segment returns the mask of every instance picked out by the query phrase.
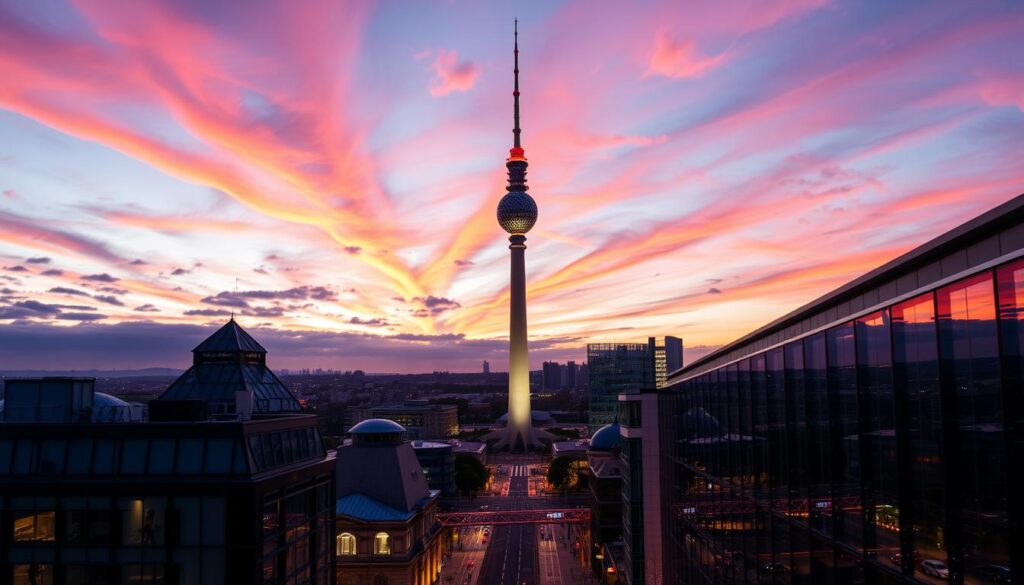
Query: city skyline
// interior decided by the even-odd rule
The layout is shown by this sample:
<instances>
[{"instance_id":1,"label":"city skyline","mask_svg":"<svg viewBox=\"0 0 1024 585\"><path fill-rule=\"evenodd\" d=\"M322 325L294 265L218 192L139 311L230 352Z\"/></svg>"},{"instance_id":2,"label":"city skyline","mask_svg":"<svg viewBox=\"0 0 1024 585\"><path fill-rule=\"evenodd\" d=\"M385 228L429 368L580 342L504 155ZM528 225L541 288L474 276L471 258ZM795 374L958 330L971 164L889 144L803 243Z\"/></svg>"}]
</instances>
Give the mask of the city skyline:
<instances>
[{"instance_id":1,"label":"city skyline","mask_svg":"<svg viewBox=\"0 0 1024 585\"><path fill-rule=\"evenodd\" d=\"M293 13L271 4L247 11L169 7L153 10L87 4L0 9L0 60L10 75L0 94L0 178L0 369L183 366L187 350L232 313L266 343L277 368L317 367L379 371L477 371L483 358L505 370L508 287L505 240L493 225L508 131L507 47L501 43L513 14L499 5L327 5ZM649 334L685 336L688 363L705 350L722 345L1020 193L1024 164L1012 154L1022 129L1024 73L1006 57L1019 48L1024 12L1009 5L890 7L793 0L735 14L719 8L558 4L516 6L531 49L522 63L530 123L524 130L536 166L530 182L545 198L545 211L533 233L529 273L531 370L545 361L581 360L587 342L641 342Z\"/></svg>"}]
</instances>

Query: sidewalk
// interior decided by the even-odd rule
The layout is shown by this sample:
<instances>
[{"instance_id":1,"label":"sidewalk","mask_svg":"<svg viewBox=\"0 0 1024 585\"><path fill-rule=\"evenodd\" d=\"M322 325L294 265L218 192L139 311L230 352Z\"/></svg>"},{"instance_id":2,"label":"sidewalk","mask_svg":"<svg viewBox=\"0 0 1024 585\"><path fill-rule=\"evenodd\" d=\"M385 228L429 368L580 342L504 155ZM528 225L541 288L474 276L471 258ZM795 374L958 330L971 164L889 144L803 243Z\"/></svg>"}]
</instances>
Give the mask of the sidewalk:
<instances>
[{"instance_id":1,"label":"sidewalk","mask_svg":"<svg viewBox=\"0 0 1024 585\"><path fill-rule=\"evenodd\" d=\"M572 548L575 537L571 529L566 543L566 527L562 525L544 525L545 534L553 534L554 538L550 540L546 539L538 540L539 546L540 578L538 582L542 585L594 585L596 581L588 568L580 564L579 553Z\"/></svg>"}]
</instances>

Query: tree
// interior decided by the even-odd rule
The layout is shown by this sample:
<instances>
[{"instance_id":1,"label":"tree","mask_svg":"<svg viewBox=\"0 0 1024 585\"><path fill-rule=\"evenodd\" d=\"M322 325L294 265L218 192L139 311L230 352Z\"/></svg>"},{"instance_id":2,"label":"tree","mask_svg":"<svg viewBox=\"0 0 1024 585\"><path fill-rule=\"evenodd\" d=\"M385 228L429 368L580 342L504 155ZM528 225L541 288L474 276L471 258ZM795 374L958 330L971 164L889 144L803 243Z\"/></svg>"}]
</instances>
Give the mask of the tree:
<instances>
[{"instance_id":1,"label":"tree","mask_svg":"<svg viewBox=\"0 0 1024 585\"><path fill-rule=\"evenodd\" d=\"M587 468L587 462L570 456L561 456L553 460L548 468L547 479L548 483L554 487L563 491L581 488L585 483L585 476Z\"/></svg>"},{"instance_id":2,"label":"tree","mask_svg":"<svg viewBox=\"0 0 1024 585\"><path fill-rule=\"evenodd\" d=\"M474 456L467 454L461 453L455 455L454 466L455 483L461 493L474 495L486 486L491 474L488 468Z\"/></svg>"}]
</instances>

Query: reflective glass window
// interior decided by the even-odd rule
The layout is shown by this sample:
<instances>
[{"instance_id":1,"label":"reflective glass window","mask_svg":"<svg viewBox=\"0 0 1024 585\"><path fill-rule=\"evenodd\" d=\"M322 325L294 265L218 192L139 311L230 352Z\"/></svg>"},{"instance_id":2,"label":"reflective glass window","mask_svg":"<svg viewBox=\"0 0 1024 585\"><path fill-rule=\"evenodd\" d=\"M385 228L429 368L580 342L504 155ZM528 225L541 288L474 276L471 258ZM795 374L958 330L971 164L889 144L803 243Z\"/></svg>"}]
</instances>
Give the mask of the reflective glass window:
<instances>
[{"instance_id":1,"label":"reflective glass window","mask_svg":"<svg viewBox=\"0 0 1024 585\"><path fill-rule=\"evenodd\" d=\"M228 473L231 469L232 445L231 439L225 438L216 438L208 441L206 450L205 473L222 474Z\"/></svg>"},{"instance_id":2,"label":"reflective glass window","mask_svg":"<svg viewBox=\"0 0 1024 585\"><path fill-rule=\"evenodd\" d=\"M130 474L144 474L146 469L147 449L147 441L142 439L127 439L123 443L120 469L121 473Z\"/></svg>"},{"instance_id":3,"label":"reflective glass window","mask_svg":"<svg viewBox=\"0 0 1024 585\"><path fill-rule=\"evenodd\" d=\"M175 441L172 439L155 439L150 441L149 450L149 473L154 474L170 474L174 472L175 448Z\"/></svg>"},{"instance_id":4,"label":"reflective glass window","mask_svg":"<svg viewBox=\"0 0 1024 585\"><path fill-rule=\"evenodd\" d=\"M44 563L29 563L27 564L17 564L13 565L13 585L53 585L54 581L54 568L52 564Z\"/></svg>"},{"instance_id":5,"label":"reflective glass window","mask_svg":"<svg viewBox=\"0 0 1024 585\"><path fill-rule=\"evenodd\" d=\"M912 526L912 554L901 554L890 559L900 565L904 573L911 574L920 570L920 565L913 560L918 557L947 561L945 538L945 480L942 452L942 418L934 296L929 293L897 305L891 309L893 334L894 380L905 406L907 462L908 470L907 487L911 508L903 513L907 515L904 526Z\"/></svg>"},{"instance_id":6,"label":"reflective glass window","mask_svg":"<svg viewBox=\"0 0 1024 585\"><path fill-rule=\"evenodd\" d=\"M832 328L826 331L829 403L832 421L831 434L833 460L833 529L837 539L856 549L860 548L863 538L863 526L861 518L861 482L856 355L854 324L850 322ZM843 559L837 559L838 565Z\"/></svg>"},{"instance_id":7,"label":"reflective glass window","mask_svg":"<svg viewBox=\"0 0 1024 585\"><path fill-rule=\"evenodd\" d=\"M897 552L900 550L900 516L898 486L897 445L894 394L892 375L891 327L888 311L879 311L856 320L856 335L860 400L862 425L860 434L862 461L863 506L865 529L865 549Z\"/></svg>"},{"instance_id":8,"label":"reflective glass window","mask_svg":"<svg viewBox=\"0 0 1024 585\"><path fill-rule=\"evenodd\" d=\"M203 439L188 438L179 440L177 456L177 473L196 474L201 472L203 461Z\"/></svg>"},{"instance_id":9,"label":"reflective glass window","mask_svg":"<svg viewBox=\"0 0 1024 585\"><path fill-rule=\"evenodd\" d=\"M39 473L44 474L59 474L63 473L66 442L61 439L48 439L42 441L40 445L39 460Z\"/></svg>"},{"instance_id":10,"label":"reflective glass window","mask_svg":"<svg viewBox=\"0 0 1024 585\"><path fill-rule=\"evenodd\" d=\"M93 472L97 474L109 474L113 473L114 467L115 449L116 443L110 439L97 439L94 447Z\"/></svg>"},{"instance_id":11,"label":"reflective glass window","mask_svg":"<svg viewBox=\"0 0 1024 585\"><path fill-rule=\"evenodd\" d=\"M147 546L164 544L165 515L166 503L165 498L153 497L151 498L122 498L119 504L123 523L122 532L123 543L130 545L140 545Z\"/></svg>"},{"instance_id":12,"label":"reflective glass window","mask_svg":"<svg viewBox=\"0 0 1024 585\"><path fill-rule=\"evenodd\" d=\"M961 548L964 574L974 574L988 565L1008 565L1007 494L1006 459L994 289L992 274L984 273L936 291L937 317L943 384L952 401L955 426L955 440L946 454L946 461L955 471L959 494L962 542L949 542L951 570L959 572L956 550Z\"/></svg>"},{"instance_id":13,"label":"reflective glass window","mask_svg":"<svg viewBox=\"0 0 1024 585\"><path fill-rule=\"evenodd\" d=\"M5 474L9 472L13 458L14 446L14 442L11 440L0 440L0 474Z\"/></svg>"},{"instance_id":14,"label":"reflective glass window","mask_svg":"<svg viewBox=\"0 0 1024 585\"><path fill-rule=\"evenodd\" d=\"M77 475L88 474L91 468L92 450L93 445L91 439L74 439L69 442L67 469L68 473Z\"/></svg>"}]
</instances>

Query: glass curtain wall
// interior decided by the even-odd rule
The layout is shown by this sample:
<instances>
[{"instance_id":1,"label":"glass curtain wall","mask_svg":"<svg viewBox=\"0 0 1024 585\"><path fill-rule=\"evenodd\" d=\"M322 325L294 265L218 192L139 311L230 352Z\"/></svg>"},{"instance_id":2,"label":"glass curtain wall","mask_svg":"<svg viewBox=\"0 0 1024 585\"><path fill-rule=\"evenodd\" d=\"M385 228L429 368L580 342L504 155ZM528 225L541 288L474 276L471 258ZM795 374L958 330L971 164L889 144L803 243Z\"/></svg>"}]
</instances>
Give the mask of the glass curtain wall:
<instances>
[{"instance_id":1,"label":"glass curtain wall","mask_svg":"<svg viewBox=\"0 0 1024 585\"><path fill-rule=\"evenodd\" d=\"M1024 260L996 268L753 355L677 384L677 448L680 484L673 507L680 571L674 578L678 583L949 583L975 585L1010 582L1024 562L1020 530L1010 520L1014 513L1020 525L1024 484L1024 396Z\"/></svg>"}]
</instances>

